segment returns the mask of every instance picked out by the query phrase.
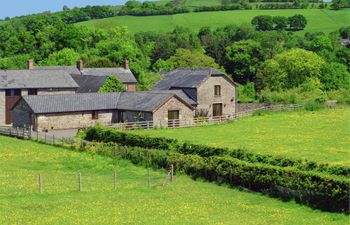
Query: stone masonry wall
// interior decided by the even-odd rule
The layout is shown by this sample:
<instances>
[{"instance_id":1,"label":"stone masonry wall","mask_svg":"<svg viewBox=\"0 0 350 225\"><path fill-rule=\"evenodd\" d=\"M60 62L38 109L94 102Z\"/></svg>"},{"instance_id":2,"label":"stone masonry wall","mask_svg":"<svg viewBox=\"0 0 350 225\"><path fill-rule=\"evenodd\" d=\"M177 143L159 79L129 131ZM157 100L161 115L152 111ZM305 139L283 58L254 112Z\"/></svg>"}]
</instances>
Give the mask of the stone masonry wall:
<instances>
[{"instance_id":1,"label":"stone masonry wall","mask_svg":"<svg viewBox=\"0 0 350 225\"><path fill-rule=\"evenodd\" d=\"M74 94L76 93L76 89L68 88L64 88L66 89L52 89L54 90L46 89L38 89L37 95L53 95L70 94Z\"/></svg>"},{"instance_id":2,"label":"stone masonry wall","mask_svg":"<svg viewBox=\"0 0 350 225\"><path fill-rule=\"evenodd\" d=\"M6 99L5 94L5 90L0 90L0 126L6 125L5 124L5 97Z\"/></svg>"},{"instance_id":3,"label":"stone masonry wall","mask_svg":"<svg viewBox=\"0 0 350 225\"><path fill-rule=\"evenodd\" d=\"M198 92L197 101L198 103L197 110L203 109L207 109L209 112L208 117L212 116L213 112L213 103L223 103L223 115L231 115L235 113L236 103L236 90L235 86L225 79L225 78L217 76L219 77L211 77L204 82L198 89L197 94ZM215 96L214 89L215 85L221 85L221 96Z\"/></svg>"},{"instance_id":4,"label":"stone masonry wall","mask_svg":"<svg viewBox=\"0 0 350 225\"><path fill-rule=\"evenodd\" d=\"M37 115L37 125L39 131L55 129L54 130L81 128L92 126L98 123L99 124L106 125L111 124L112 121L113 111L98 111L98 120L92 120L92 112L83 112L63 113L47 114L41 115Z\"/></svg>"},{"instance_id":5,"label":"stone masonry wall","mask_svg":"<svg viewBox=\"0 0 350 225\"><path fill-rule=\"evenodd\" d=\"M166 127L168 124L168 111L171 110L179 110L179 118L182 124L183 123L191 123L194 117L194 110L193 110L176 98L172 96L172 98L153 113L153 122L154 126L161 127Z\"/></svg>"}]
</instances>

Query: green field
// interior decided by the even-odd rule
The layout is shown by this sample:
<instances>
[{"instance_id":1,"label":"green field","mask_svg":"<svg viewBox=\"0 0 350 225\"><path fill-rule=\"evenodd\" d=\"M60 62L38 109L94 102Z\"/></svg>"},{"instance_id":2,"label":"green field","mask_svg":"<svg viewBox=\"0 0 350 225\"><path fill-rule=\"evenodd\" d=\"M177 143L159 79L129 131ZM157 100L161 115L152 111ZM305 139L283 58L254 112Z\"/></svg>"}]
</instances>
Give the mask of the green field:
<instances>
[{"instance_id":1,"label":"green field","mask_svg":"<svg viewBox=\"0 0 350 225\"><path fill-rule=\"evenodd\" d=\"M159 16L147 16L143 17L129 16L123 16L97 20L92 20L85 22L77 23L81 25L92 26L100 28L112 28L118 26L127 26L131 32L154 31L158 31L162 32L171 31L174 27L179 26L187 27L194 31L198 31L202 26L209 26L213 28L221 27L230 24L235 24L239 25L243 23L250 23L252 18L257 15L286 16L291 16L297 14L302 14L307 18L308 23L304 31L300 33L309 32L330 32L335 31L341 27L346 26L350 24L350 9L339 10L317 9L291 9L289 10L248 10L226 11L212 12L190 13L173 15Z\"/></svg>"},{"instance_id":2,"label":"green field","mask_svg":"<svg viewBox=\"0 0 350 225\"><path fill-rule=\"evenodd\" d=\"M105 157L83 153L73 152L61 148L0 136L0 224L148 224L313 224L346 224L349 218L342 214L321 212L290 202L284 202L261 195L204 182L192 180L186 176L180 175L176 176L174 182L163 187L159 185L165 175L164 171L152 171L151 188L147 187L146 169L135 166L124 160L115 160ZM83 192L78 192L77 180L75 175L78 171L83 173ZM117 170L118 178L118 191L114 193L111 171ZM43 173L43 194L38 194L37 173Z\"/></svg>"},{"instance_id":3,"label":"green field","mask_svg":"<svg viewBox=\"0 0 350 225\"><path fill-rule=\"evenodd\" d=\"M281 112L269 113L265 115L246 118L235 122L231 122L227 124L202 127L175 129L159 129L130 131L140 134L144 134L154 136L161 136L178 139L194 143L205 144L212 146L235 148L245 148L251 151L285 156L297 159L303 158L320 162L326 162L334 164L346 165L350 165L350 107L343 107L345 108L327 109L316 112L312 112L303 110L288 112Z\"/></svg>"}]
</instances>

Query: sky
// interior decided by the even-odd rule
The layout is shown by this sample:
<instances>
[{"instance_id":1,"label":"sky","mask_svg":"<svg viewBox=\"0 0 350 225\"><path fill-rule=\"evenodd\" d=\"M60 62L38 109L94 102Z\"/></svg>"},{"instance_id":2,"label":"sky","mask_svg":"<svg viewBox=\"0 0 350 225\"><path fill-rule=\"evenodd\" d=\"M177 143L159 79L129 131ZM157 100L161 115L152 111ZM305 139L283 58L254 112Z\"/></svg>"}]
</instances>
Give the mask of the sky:
<instances>
[{"instance_id":1,"label":"sky","mask_svg":"<svg viewBox=\"0 0 350 225\"><path fill-rule=\"evenodd\" d=\"M0 18L2 19L8 16L11 17L18 16L47 11L61 11L63 6L66 5L71 8L76 6L80 7L88 5L122 5L128 0L0 0L1 4L0 11Z\"/></svg>"}]
</instances>

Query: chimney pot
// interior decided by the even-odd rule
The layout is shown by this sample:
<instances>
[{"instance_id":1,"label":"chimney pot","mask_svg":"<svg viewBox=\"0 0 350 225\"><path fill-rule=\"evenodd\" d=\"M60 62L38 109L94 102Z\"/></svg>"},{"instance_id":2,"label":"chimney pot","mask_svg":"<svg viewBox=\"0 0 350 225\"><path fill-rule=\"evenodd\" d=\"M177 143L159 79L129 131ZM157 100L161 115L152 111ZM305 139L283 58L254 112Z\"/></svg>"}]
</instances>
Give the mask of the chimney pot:
<instances>
[{"instance_id":1,"label":"chimney pot","mask_svg":"<svg viewBox=\"0 0 350 225\"><path fill-rule=\"evenodd\" d=\"M32 70L33 68L33 59L29 59L28 61L27 59L27 68L28 70Z\"/></svg>"},{"instance_id":2,"label":"chimney pot","mask_svg":"<svg viewBox=\"0 0 350 225\"><path fill-rule=\"evenodd\" d=\"M129 63L128 59L125 59L124 62L124 67L127 71L129 68Z\"/></svg>"},{"instance_id":3,"label":"chimney pot","mask_svg":"<svg viewBox=\"0 0 350 225\"><path fill-rule=\"evenodd\" d=\"M83 70L84 66L84 64L83 60L78 60L77 63L77 68L79 71Z\"/></svg>"}]
</instances>

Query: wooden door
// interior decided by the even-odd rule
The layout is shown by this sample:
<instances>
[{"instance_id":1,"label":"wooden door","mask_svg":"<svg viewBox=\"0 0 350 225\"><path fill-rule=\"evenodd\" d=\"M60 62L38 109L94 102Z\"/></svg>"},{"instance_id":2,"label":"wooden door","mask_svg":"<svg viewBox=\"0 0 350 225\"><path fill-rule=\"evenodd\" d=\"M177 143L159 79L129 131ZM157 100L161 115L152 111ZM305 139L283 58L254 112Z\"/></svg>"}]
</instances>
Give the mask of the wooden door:
<instances>
[{"instance_id":1,"label":"wooden door","mask_svg":"<svg viewBox=\"0 0 350 225\"><path fill-rule=\"evenodd\" d=\"M222 103L217 103L213 104L213 117L222 116L222 110L223 112L222 107Z\"/></svg>"},{"instance_id":2,"label":"wooden door","mask_svg":"<svg viewBox=\"0 0 350 225\"><path fill-rule=\"evenodd\" d=\"M179 110L172 110L168 111L168 127L178 127L179 125Z\"/></svg>"}]
</instances>

